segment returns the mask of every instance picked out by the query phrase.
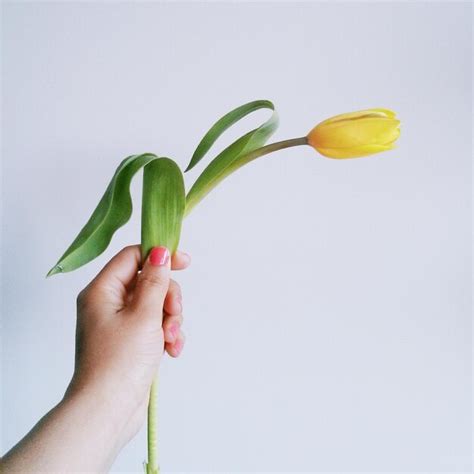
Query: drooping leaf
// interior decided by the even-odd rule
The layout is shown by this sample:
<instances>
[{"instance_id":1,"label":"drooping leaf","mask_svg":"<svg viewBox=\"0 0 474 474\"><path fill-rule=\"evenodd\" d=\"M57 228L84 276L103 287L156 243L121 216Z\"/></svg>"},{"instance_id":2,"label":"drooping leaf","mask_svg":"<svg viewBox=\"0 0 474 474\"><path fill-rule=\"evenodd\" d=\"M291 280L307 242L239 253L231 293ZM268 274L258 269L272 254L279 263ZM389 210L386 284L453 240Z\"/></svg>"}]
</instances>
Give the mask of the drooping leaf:
<instances>
[{"instance_id":1,"label":"drooping leaf","mask_svg":"<svg viewBox=\"0 0 474 474\"><path fill-rule=\"evenodd\" d=\"M274 109L273 104L267 100L256 100L238 107L234 109L222 117L212 126L199 143L185 171L186 172L192 169L204 156L209 150L218 138L230 127L241 119L253 112L259 109L264 108Z\"/></svg>"},{"instance_id":2,"label":"drooping leaf","mask_svg":"<svg viewBox=\"0 0 474 474\"><path fill-rule=\"evenodd\" d=\"M141 246L142 250L142 259L145 259L152 247L159 246L166 246L171 253L175 252L178 246L185 206L185 190L182 172L176 163L168 158L160 158L148 164L144 169L142 200Z\"/></svg>"},{"instance_id":3,"label":"drooping leaf","mask_svg":"<svg viewBox=\"0 0 474 474\"><path fill-rule=\"evenodd\" d=\"M139 155L133 155L123 160L118 167L102 198L88 221L75 239L52 269L48 272L47 276L74 270L89 262L101 254L107 247L115 231L128 221L132 212L132 202L130 192L130 182L137 171L144 166L158 158L155 154L143 154Z\"/></svg>"},{"instance_id":4,"label":"drooping leaf","mask_svg":"<svg viewBox=\"0 0 474 474\"><path fill-rule=\"evenodd\" d=\"M195 205L199 202L218 184L231 173L250 161L247 155L264 145L269 138L274 132L278 126L278 116L271 101L257 101L259 106L247 112L245 115L258 108L267 108L273 110L271 117L263 124L259 127L249 132L238 139L226 148L214 158L201 174L193 185L186 198L186 207L185 214L188 214ZM213 140L209 146L210 138L206 142L206 146L203 146L201 151L197 156L199 161L217 138L223 131L238 120L238 118L231 123L227 119L225 124L230 123L224 129L222 125L215 129L211 136ZM221 122L219 120L211 129L205 137ZM238 109L236 109L229 114L235 113ZM241 107L249 106L251 103Z\"/></svg>"}]
</instances>

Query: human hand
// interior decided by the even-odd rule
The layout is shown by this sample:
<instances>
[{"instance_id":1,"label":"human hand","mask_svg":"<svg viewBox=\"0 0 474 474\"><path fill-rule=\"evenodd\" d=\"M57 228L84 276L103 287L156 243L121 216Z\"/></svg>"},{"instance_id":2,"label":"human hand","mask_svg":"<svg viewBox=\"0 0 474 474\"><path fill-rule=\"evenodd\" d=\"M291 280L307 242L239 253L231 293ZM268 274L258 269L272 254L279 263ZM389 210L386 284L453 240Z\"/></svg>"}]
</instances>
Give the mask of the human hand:
<instances>
[{"instance_id":1,"label":"human hand","mask_svg":"<svg viewBox=\"0 0 474 474\"><path fill-rule=\"evenodd\" d=\"M153 248L140 273L140 246L130 246L118 253L79 295L76 339L76 359L74 375L62 401L40 420L30 432L1 459L1 470L5 473L68 472L107 472L119 451L136 433L145 419L150 387L164 350L173 357L178 357L185 341L181 330L182 316L180 285L170 279L170 269L185 269L190 263L190 257L177 251L170 262L169 253L164 247Z\"/></svg>"},{"instance_id":2,"label":"human hand","mask_svg":"<svg viewBox=\"0 0 474 474\"><path fill-rule=\"evenodd\" d=\"M143 267L142 272L138 273L141 258L139 246L130 246L119 252L78 296L77 307L76 356L75 371L65 398L74 398L81 394L101 400L124 421L122 443L126 443L138 430L145 419L150 387L159 365L164 349L172 357L178 357L184 345L184 336L181 330L182 315L181 291L178 284L170 278L170 269L178 270L186 268L190 262L189 256L177 251L170 262L168 249L159 246L152 250Z\"/></svg>"}]
</instances>

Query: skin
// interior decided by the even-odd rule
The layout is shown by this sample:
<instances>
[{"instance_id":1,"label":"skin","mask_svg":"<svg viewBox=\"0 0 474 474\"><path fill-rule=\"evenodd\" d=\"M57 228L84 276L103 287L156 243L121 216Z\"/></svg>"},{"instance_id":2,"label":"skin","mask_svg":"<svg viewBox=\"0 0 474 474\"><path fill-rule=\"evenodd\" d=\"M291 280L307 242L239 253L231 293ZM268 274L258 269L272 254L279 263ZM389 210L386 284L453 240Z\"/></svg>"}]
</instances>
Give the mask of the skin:
<instances>
[{"instance_id":1,"label":"skin","mask_svg":"<svg viewBox=\"0 0 474 474\"><path fill-rule=\"evenodd\" d=\"M76 353L74 374L63 398L22 440L5 455L0 464L2 473L24 473L107 472L119 452L138 431L145 421L150 387L165 351L172 357L179 357L184 344L181 292L179 285L169 277L172 270L185 269L191 261L188 255L177 251L166 264L153 265L148 257L140 273L140 246L124 247L79 295L77 301Z\"/></svg>"}]
</instances>

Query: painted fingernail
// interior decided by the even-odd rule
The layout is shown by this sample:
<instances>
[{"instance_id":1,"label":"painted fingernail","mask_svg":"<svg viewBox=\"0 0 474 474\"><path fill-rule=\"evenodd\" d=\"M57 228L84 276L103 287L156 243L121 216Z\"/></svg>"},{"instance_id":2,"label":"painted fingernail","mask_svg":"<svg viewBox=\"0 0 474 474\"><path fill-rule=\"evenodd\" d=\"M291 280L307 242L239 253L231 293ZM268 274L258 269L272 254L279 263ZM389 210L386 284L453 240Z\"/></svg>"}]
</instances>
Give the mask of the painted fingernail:
<instances>
[{"instance_id":1,"label":"painted fingernail","mask_svg":"<svg viewBox=\"0 0 474 474\"><path fill-rule=\"evenodd\" d=\"M149 258L151 265L156 266L162 266L167 264L169 260L170 257L168 249L165 247L155 247L151 250Z\"/></svg>"},{"instance_id":2,"label":"painted fingernail","mask_svg":"<svg viewBox=\"0 0 474 474\"><path fill-rule=\"evenodd\" d=\"M181 352L183 348L183 342L181 339L177 339L175 343L174 344L174 352L176 355L176 356L180 355Z\"/></svg>"},{"instance_id":3,"label":"painted fingernail","mask_svg":"<svg viewBox=\"0 0 474 474\"><path fill-rule=\"evenodd\" d=\"M169 328L166 332L166 336L165 338L166 342L170 343L174 343L175 339L175 337L173 333Z\"/></svg>"},{"instance_id":4,"label":"painted fingernail","mask_svg":"<svg viewBox=\"0 0 474 474\"><path fill-rule=\"evenodd\" d=\"M177 324L172 324L167 330L167 339L169 342L173 342L176 340L179 333L179 325Z\"/></svg>"}]
</instances>

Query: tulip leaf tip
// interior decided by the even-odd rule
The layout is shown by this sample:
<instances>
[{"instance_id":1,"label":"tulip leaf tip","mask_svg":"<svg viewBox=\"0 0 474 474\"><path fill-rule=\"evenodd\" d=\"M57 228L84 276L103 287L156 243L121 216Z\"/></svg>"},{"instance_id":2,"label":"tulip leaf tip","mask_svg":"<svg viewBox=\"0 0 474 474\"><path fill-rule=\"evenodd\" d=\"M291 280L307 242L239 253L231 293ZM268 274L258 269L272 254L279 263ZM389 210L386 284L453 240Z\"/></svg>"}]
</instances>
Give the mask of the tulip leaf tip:
<instances>
[{"instance_id":1,"label":"tulip leaf tip","mask_svg":"<svg viewBox=\"0 0 474 474\"><path fill-rule=\"evenodd\" d=\"M47 274L46 277L47 278L56 274L64 272L61 266L60 265L56 265L52 267Z\"/></svg>"}]
</instances>

